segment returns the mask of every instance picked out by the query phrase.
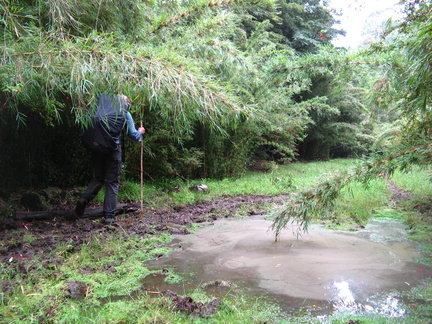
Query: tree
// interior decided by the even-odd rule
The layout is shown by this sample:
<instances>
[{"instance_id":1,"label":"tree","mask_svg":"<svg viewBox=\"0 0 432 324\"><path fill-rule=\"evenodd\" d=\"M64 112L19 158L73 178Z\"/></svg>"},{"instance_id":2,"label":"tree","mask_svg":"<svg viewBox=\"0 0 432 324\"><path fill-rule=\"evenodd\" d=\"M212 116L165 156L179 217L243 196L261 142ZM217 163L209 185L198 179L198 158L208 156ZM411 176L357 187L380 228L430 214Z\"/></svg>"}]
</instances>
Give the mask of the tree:
<instances>
[{"instance_id":1,"label":"tree","mask_svg":"<svg viewBox=\"0 0 432 324\"><path fill-rule=\"evenodd\" d=\"M0 165L9 169L7 176L19 185L61 183L65 186L73 184L76 168L85 154L80 148L79 131L85 110L93 103L96 93L103 91L125 94L131 98L136 120L144 119L147 132L145 137L146 173L152 178L167 175L190 177L239 176L258 157L285 162L296 158L298 143L319 128L338 123L340 135L358 122L345 119L344 108L355 110L361 106L340 107L337 94L319 88L322 80L334 82L329 67L323 64L324 50L319 50L319 45L328 44L337 31L331 29L334 20L329 11L317 1L283 1L261 0L252 2L239 0L147 1L140 3L130 0L118 2L92 0L85 2L62 0L44 2L1 0L4 17L1 25L3 42L0 71L2 132L1 149L9 154L0 156ZM137 177L137 149L130 147L127 162L128 176ZM59 147L55 140L68 141L68 150L46 155L38 153L49 147ZM72 175L65 181L52 159L61 161ZM29 126L38 128L51 127L50 136L37 138L47 130L37 131ZM11 157L21 160L18 168L7 164ZM329 146L353 146L352 142L333 142ZM337 136L324 137L321 144ZM324 61L335 60L329 54ZM51 177L42 177L49 169ZM57 135L65 131L70 136ZM1 184L13 183L2 179Z\"/></svg>"},{"instance_id":2,"label":"tree","mask_svg":"<svg viewBox=\"0 0 432 324\"><path fill-rule=\"evenodd\" d=\"M377 109L392 109L396 111L398 118L399 130L394 132L392 137L385 146L377 148L377 152L364 159L350 172L335 175L316 187L301 193L290 202L288 207L275 218L273 226L277 238L283 228L292 220L298 220L302 230L307 230L312 215L324 213L331 207L340 195L342 188L355 181L366 183L383 175L390 176L397 170L405 171L415 165L425 166L430 164L432 159L432 149L430 145L432 138L431 94L432 70L430 49L432 45L432 24L430 17L432 10L431 1L424 1L407 1L405 5L406 15L403 21L387 31L393 35L388 41L384 40L371 46L365 54L366 58L372 57L375 64L381 63L382 74L371 89ZM380 60L374 60L377 55Z\"/></svg>"},{"instance_id":3,"label":"tree","mask_svg":"<svg viewBox=\"0 0 432 324\"><path fill-rule=\"evenodd\" d=\"M250 13L259 22L269 20L272 26L271 31L282 36L285 43L300 53L309 53L316 52L320 46L331 44L331 40L339 34L343 34L343 31L334 28L336 20L327 7L328 5L327 1L311 0L277 0L277 5L279 9L278 15L275 17L272 11L270 16L268 12L256 11ZM251 23L246 26L253 26Z\"/></svg>"},{"instance_id":4,"label":"tree","mask_svg":"<svg viewBox=\"0 0 432 324\"><path fill-rule=\"evenodd\" d=\"M87 2L65 1L34 2L5 0L0 3L5 14L1 25L3 38L0 74L2 122L6 125L3 133L13 134L17 125L11 121L16 118L19 122L17 126L30 125L30 119L41 118L48 126L55 127L62 124L73 128L75 123L81 124L83 112L93 101L96 93L103 91L123 93L131 97L139 119L145 109L150 121L157 120L162 134L167 128L179 144L193 134L195 124L199 122L218 132L224 134L247 110L232 91L227 91L210 75L205 75L198 64L174 49L176 40L187 31L193 36L205 31L206 38L219 31L230 23L232 17L224 15L222 10L215 16L215 8L225 5L242 6L242 1L220 1L216 4L212 1L192 1L182 5L176 1L170 1L163 5L159 0L139 5L135 1L111 2L91 1ZM25 164L35 163L36 154L18 153ZM271 6L271 1L257 1L256 5ZM15 143L3 143L13 150ZM8 164L6 156L1 165ZM21 150L30 144L20 146Z\"/></svg>"},{"instance_id":5,"label":"tree","mask_svg":"<svg viewBox=\"0 0 432 324\"><path fill-rule=\"evenodd\" d=\"M291 159L295 156L295 144L303 138L305 125L309 120L306 111L292 100L298 80L279 85L270 79L271 66L283 56L295 57L292 49L281 34L275 33L273 21L280 14L274 1L207 0L191 1L155 1L139 3L129 0L117 2L91 0L86 2L52 0L43 2L1 0L1 4L4 14L2 23L3 41L0 76L3 130L9 141L3 141L3 150L15 156L24 156L21 160L23 165L35 165L39 169L55 171L52 163L35 152L53 144L49 141L57 136L41 138L38 147L28 150L31 144L25 141L18 148L14 145L19 135L11 136L20 126L20 135L29 138L34 130L22 126L43 127L41 123L33 124L36 119L60 132L59 126L70 128L77 139L83 114L98 92L105 91L125 94L132 98L137 120L145 116L148 132L145 142L148 169L156 175L181 172L185 155L195 152L199 168L193 168L196 176L232 175L241 174L258 148L276 147L284 158ZM329 15L315 3L304 2L302 11L305 19L315 19L313 12L317 11ZM85 153L78 150L79 140L75 140L70 151L78 152L73 158L67 154L63 158L63 164L77 165L77 159ZM250 13L260 12L266 19L258 20ZM0 161L2 166L7 165L8 157ZM16 169L12 176L19 175L21 171ZM137 167L130 164L131 173ZM10 121L18 119L18 124Z\"/></svg>"}]
</instances>

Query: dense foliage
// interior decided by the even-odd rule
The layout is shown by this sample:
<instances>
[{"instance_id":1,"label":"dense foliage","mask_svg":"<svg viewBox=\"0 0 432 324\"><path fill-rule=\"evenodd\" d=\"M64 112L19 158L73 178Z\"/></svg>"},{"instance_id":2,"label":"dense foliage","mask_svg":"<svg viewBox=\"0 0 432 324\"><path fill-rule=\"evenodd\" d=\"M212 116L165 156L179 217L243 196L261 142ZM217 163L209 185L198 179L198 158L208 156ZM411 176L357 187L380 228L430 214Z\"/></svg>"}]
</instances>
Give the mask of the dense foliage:
<instances>
[{"instance_id":1,"label":"dense foliage","mask_svg":"<svg viewBox=\"0 0 432 324\"><path fill-rule=\"evenodd\" d=\"M431 19L432 7L431 1L423 1L407 1L405 5L405 18L400 22L390 26L383 40L366 49L363 54L364 58L372 62L379 67L380 72L371 90L371 98L377 117L388 122L389 126L385 128L373 147L374 151L355 168L350 172L342 174L335 174L315 188L305 191L293 199L288 208L275 219L274 226L277 235L293 218L299 220L306 231L312 215L325 213L332 207L344 188L352 182L357 181L367 184L372 180L382 176L391 177L396 170L408 171L414 166L430 167L432 156L432 149L431 145L432 135L431 107L432 57L430 49L432 48L432 23Z\"/></svg>"},{"instance_id":2,"label":"dense foliage","mask_svg":"<svg viewBox=\"0 0 432 324\"><path fill-rule=\"evenodd\" d=\"M314 0L209 0L96 1L49 1L1 0L2 18L1 22L2 38L0 76L0 114L2 126L0 130L0 166L3 170L0 185L13 189L26 186L70 186L84 183L87 178L87 153L82 147L79 136L83 113L93 102L96 93L103 91L125 94L131 98L136 123L143 121L147 131L144 142L145 174L150 178L171 176L184 178L239 176L258 159L285 163L296 158L323 159L368 153L375 138L374 130L368 117L373 106L367 103L371 78L379 73L375 66L364 65L364 59L332 46L330 40L342 31L335 29L335 19L325 2ZM409 2L409 15L403 26L406 40L400 38L386 46L394 51L409 50L413 56L420 57L423 44L408 44L416 39L409 35L420 21L418 16L427 16L426 2ZM399 75L400 82L411 82L397 89L398 95L414 104L418 99L414 92L407 94L415 86L417 69L413 66ZM139 177L139 147L128 142L126 175L133 179ZM397 90L388 83L391 73L398 73L397 68L375 85L381 106ZM390 66L385 59L391 56L400 61L403 56L376 46L368 53L369 61L385 61L382 67ZM416 92L428 93L428 83L418 83ZM391 124L398 115L381 114ZM410 128L417 128L419 124L409 123Z\"/></svg>"},{"instance_id":3,"label":"dense foliage","mask_svg":"<svg viewBox=\"0 0 432 324\"><path fill-rule=\"evenodd\" d=\"M309 112L318 111L332 115L336 110L325 102L327 93L313 94L313 85L320 83L319 77L287 72L278 67L298 61L300 53L317 52L322 45L328 44L337 32L333 27L335 21L329 10L316 1L242 1L238 0L148 1L49 1L2 0L2 49L0 76L2 105L0 111L2 123L0 146L3 153L0 162L3 173L2 185L13 187L41 185L72 185L81 183L86 176L82 171L86 153L81 147L79 137L81 117L99 91L127 94L132 99L136 122L143 120L146 128L145 147L146 174L152 178L172 175L184 177L219 177L240 175L256 158L290 160L297 155L297 143L304 138L306 128L315 122ZM137 146L129 146L127 168L129 176L136 177L139 164ZM309 98L299 100L301 93L310 93Z\"/></svg>"}]
</instances>

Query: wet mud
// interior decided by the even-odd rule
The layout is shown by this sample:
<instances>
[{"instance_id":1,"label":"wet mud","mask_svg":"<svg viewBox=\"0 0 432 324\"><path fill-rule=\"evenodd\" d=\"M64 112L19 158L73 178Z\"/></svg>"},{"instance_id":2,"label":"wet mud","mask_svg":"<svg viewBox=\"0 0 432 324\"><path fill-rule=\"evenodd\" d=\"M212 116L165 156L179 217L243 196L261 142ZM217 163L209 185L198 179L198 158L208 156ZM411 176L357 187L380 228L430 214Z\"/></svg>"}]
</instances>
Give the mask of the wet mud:
<instances>
[{"instance_id":1,"label":"wet mud","mask_svg":"<svg viewBox=\"0 0 432 324\"><path fill-rule=\"evenodd\" d=\"M119 217L119 223L115 226L106 226L101 220L85 217L75 220L58 217L46 220L30 220L0 219L0 263L7 264L11 272L25 276L41 267L53 269L72 253L77 251L96 235L100 237L112 235L113 230L124 235L153 235L164 231L175 236L173 247L180 250L167 257L148 264L156 269L171 268L184 275L185 282L178 286L165 283L165 275L150 276L142 281L145 289L163 292L177 304L180 311L206 317L219 306L219 298L235 292L267 297L289 312L297 312L301 308L320 314L328 314L340 309L354 309L369 310L401 317L404 313L400 305L403 301L403 291L432 276L432 270L417 263L417 258L421 256L415 246L407 240L404 225L384 220L371 222L369 226L357 232L335 232L316 227L298 239L287 229L277 243L269 229L270 223L261 216L267 203L280 204L284 198L253 195L221 197L188 206L158 209L145 207L143 216L133 208L126 208L127 212ZM193 290L199 287L216 298L210 304L203 304L182 296L188 293L187 287ZM86 298L86 287L79 282L69 282L68 287L72 298ZM0 281L0 289L6 297L18 284L12 275L10 280ZM62 204L57 207L66 210L73 210L74 206L70 204ZM66 243L67 247L60 256L55 248ZM190 224L203 224L202 228L190 231ZM243 219L232 219L238 210L242 210ZM38 238L29 241L29 236Z\"/></svg>"},{"instance_id":2,"label":"wet mud","mask_svg":"<svg viewBox=\"0 0 432 324\"><path fill-rule=\"evenodd\" d=\"M363 310L393 316L403 316L405 311L400 306L404 301L403 292L432 276L432 269L419 264L418 260L422 255L414 244L408 240L403 224L388 219L372 220L366 228L355 232L331 231L315 226L307 233L297 239L289 227L281 236L280 241L275 243L273 233L269 231L271 223L260 216L238 220L232 219L217 220L213 225L199 229L196 234L176 238L176 244L182 249L170 256L151 263L151 266L173 268L175 272L183 274L192 288L206 282L222 281L235 283L239 291L247 291L252 294L265 295L290 312L298 312L299 307L307 308L313 312L330 314L339 310Z\"/></svg>"},{"instance_id":3,"label":"wet mud","mask_svg":"<svg viewBox=\"0 0 432 324\"><path fill-rule=\"evenodd\" d=\"M114 231L124 235L152 235L163 232L171 234L185 235L190 233L188 226L195 223L210 223L219 218L230 217L239 209L244 213L251 215L259 214L266 203L274 201L279 202L281 198L255 195L251 196L242 196L226 196L181 207L155 209L144 206L143 214L137 211L136 204L131 204L131 208L124 208L127 212L118 216L119 222L114 226L106 226L101 219L95 219L86 216L94 209L100 208L100 206L89 207L83 217L78 219L71 219L67 217L56 217L59 213L54 211L61 210L66 215L71 213L74 209L74 204L59 200L53 208L53 218L41 220L33 219L19 220L11 218L0 218L0 263L7 266L12 278L0 281L0 290L7 296L19 283L13 279L19 274L26 276L42 267L51 271L72 253L79 250L96 235L103 238L109 236ZM71 283L69 288L73 296L82 296L83 290L79 283ZM57 250L58 245L66 246L60 255Z\"/></svg>"}]
</instances>

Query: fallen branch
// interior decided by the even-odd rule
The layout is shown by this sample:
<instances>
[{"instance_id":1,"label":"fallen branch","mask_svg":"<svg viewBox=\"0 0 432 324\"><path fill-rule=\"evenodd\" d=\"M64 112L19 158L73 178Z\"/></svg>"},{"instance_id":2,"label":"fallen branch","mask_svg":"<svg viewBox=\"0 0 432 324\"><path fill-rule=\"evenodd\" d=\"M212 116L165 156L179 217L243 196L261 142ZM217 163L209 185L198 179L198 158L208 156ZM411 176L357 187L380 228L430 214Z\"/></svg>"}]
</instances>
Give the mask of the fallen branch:
<instances>
[{"instance_id":1,"label":"fallen branch","mask_svg":"<svg viewBox=\"0 0 432 324\"><path fill-rule=\"evenodd\" d=\"M35 211L31 212L17 211L14 216L15 219L20 220L24 220L28 221L33 220L38 220L53 219L57 217L65 218L70 219L76 218L75 210L52 210L50 211ZM137 211L140 207L136 204L128 203L121 204L117 204L116 214L123 214ZM103 217L103 207L96 207L94 208L87 208L84 213L80 218L96 218Z\"/></svg>"}]
</instances>

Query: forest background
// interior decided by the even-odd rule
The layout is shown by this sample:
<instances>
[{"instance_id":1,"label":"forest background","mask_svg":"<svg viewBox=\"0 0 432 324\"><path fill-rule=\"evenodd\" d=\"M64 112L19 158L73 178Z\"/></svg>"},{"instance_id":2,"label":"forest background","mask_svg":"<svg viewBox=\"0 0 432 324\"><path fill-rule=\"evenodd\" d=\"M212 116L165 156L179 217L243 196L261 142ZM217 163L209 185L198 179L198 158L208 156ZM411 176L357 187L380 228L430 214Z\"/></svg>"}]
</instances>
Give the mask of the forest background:
<instances>
[{"instance_id":1,"label":"forest background","mask_svg":"<svg viewBox=\"0 0 432 324\"><path fill-rule=\"evenodd\" d=\"M267 163L288 163L294 160L326 160L333 157L366 156L367 160L355 173L344 178L363 180L417 164L428 165L431 157L431 55L432 41L431 0L404 0L404 17L398 22L389 21L378 40L355 52L333 46L331 40L343 32L337 29L335 14L324 0L260 0L252 1L230 0L66 1L0 0L2 40L0 74L0 187L5 191L48 186L67 187L85 185L89 178L88 154L82 145L80 135L86 109L92 105L98 92L123 93L132 99L132 112L137 124L143 120L147 133L144 137L145 178L178 177L184 179L238 177L250 168L266 168ZM125 176L132 180L140 179L140 147L127 140Z\"/></svg>"}]
</instances>

